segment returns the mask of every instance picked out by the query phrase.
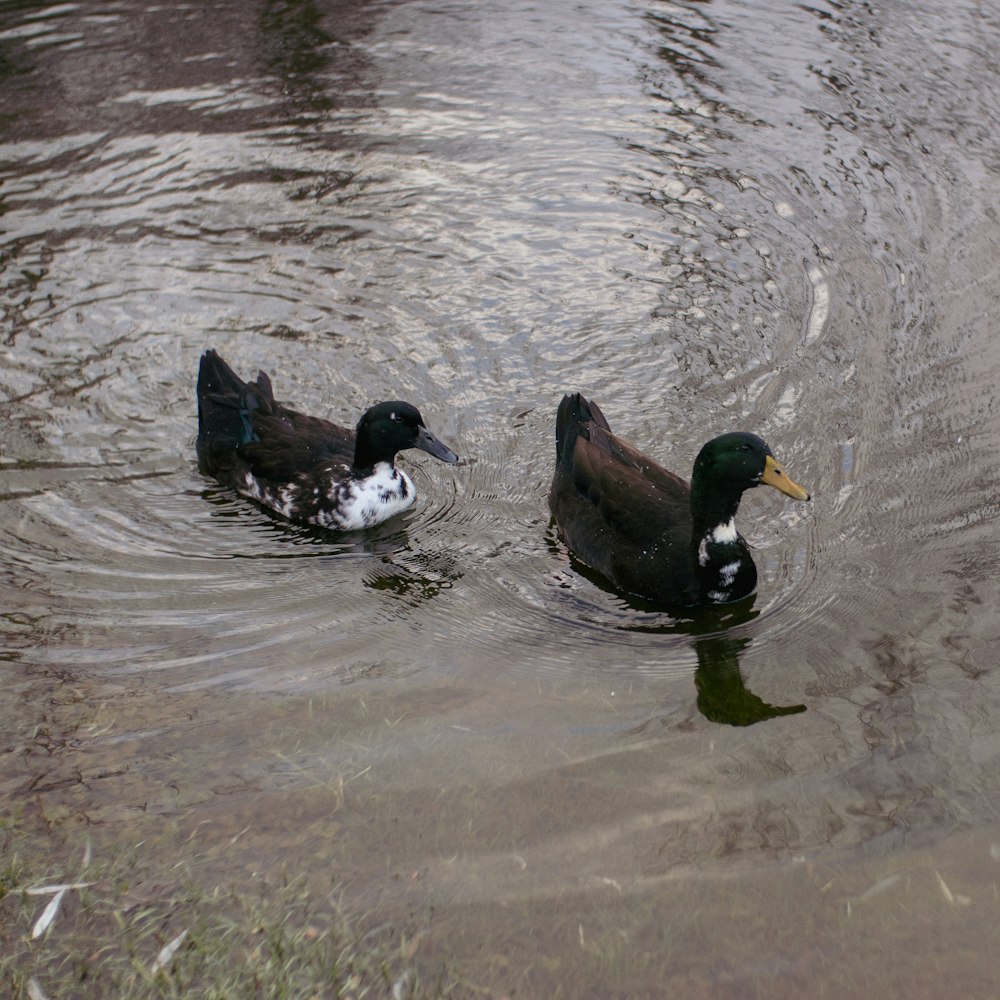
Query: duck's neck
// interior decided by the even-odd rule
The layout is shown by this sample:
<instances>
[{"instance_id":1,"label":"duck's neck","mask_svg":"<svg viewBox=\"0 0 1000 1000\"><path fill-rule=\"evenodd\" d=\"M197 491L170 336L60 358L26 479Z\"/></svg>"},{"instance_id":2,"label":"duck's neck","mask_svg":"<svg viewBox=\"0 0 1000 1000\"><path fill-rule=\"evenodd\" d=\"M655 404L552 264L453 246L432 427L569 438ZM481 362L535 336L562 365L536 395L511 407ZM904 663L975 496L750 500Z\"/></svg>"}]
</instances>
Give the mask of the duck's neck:
<instances>
[{"instance_id":1,"label":"duck's neck","mask_svg":"<svg viewBox=\"0 0 1000 1000\"><path fill-rule=\"evenodd\" d=\"M385 448L377 448L367 432L363 431L357 435L352 469L355 474L362 476L369 475L379 463L387 463L391 468L394 464L395 454L385 455Z\"/></svg>"},{"instance_id":2,"label":"duck's neck","mask_svg":"<svg viewBox=\"0 0 1000 1000\"><path fill-rule=\"evenodd\" d=\"M738 599L753 591L756 585L756 569L745 544L740 537L735 526L735 517L742 493L724 493L714 490L710 493L693 482L691 496L692 532L691 543L695 574L701 592L700 599L715 603L724 603Z\"/></svg>"},{"instance_id":3,"label":"duck's neck","mask_svg":"<svg viewBox=\"0 0 1000 1000\"><path fill-rule=\"evenodd\" d=\"M722 526L727 526L731 529L732 541L736 543L737 537L734 525L735 517L743 491L734 493L717 489L708 490L696 477L692 483L690 496L693 540L700 540ZM722 535L727 536L731 531L722 531Z\"/></svg>"}]
</instances>

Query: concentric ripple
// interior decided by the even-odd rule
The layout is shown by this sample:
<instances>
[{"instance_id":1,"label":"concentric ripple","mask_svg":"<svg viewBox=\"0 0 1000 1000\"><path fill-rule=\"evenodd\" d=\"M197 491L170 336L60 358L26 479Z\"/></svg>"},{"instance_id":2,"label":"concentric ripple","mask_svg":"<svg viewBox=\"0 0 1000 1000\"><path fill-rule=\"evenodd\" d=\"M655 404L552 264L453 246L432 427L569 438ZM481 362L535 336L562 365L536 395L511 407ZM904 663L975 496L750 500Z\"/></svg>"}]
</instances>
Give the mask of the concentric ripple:
<instances>
[{"instance_id":1,"label":"concentric ripple","mask_svg":"<svg viewBox=\"0 0 1000 1000\"><path fill-rule=\"evenodd\" d=\"M302 22L277 5L250 19L243 4L149 5L112 0L90 4L20 4L4 15L3 233L0 254L2 437L0 547L8 656L61 677L77 669L141 679L172 689L334 690L344 683L436 683L504 691L515 717L538 703L615 689L615 734L777 718L723 717L716 695L737 693L740 712L779 708L845 839L881 836L852 814L857 787L884 789L873 755L925 747L900 782L923 807L920 777L936 753L954 777L970 744L986 761L997 700L989 651L1000 630L994 610L997 420L995 141L1000 105L988 48L969 43L975 24L995 42L998 26L968 4L897 19L831 3L772 11L754 3L493 4L365 3ZM755 602L708 619L675 619L607 590L572 559L549 522L555 407L568 390L595 397L619 434L685 477L703 441L734 428L759 432L815 500L797 506L766 490L749 492L738 516L761 575ZM347 425L377 399L407 398L462 459L456 467L404 454L420 498L407 516L359 536L322 535L280 521L198 475L193 452L197 358L213 346L245 377L266 369L281 400ZM800 817L810 810L788 780L764 768L752 778ZM974 685L984 704L967 741L948 740ZM676 766L696 783L699 749L685 743ZM802 849L825 835L812 815L802 820Z\"/></svg>"}]
</instances>

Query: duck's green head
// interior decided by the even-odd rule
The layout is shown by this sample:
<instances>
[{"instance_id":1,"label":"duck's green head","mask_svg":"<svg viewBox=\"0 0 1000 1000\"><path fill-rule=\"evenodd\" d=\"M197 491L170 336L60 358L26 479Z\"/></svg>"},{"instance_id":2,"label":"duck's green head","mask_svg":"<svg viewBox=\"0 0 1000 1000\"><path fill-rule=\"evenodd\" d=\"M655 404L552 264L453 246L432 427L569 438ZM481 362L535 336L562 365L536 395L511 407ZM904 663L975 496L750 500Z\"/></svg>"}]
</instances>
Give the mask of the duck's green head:
<instances>
[{"instance_id":1,"label":"duck's green head","mask_svg":"<svg viewBox=\"0 0 1000 1000\"><path fill-rule=\"evenodd\" d=\"M787 476L764 440L753 434L742 432L732 432L712 439L703 446L695 462L692 487L738 495L747 489L763 484L769 485L795 500L809 501L810 493Z\"/></svg>"}]
</instances>

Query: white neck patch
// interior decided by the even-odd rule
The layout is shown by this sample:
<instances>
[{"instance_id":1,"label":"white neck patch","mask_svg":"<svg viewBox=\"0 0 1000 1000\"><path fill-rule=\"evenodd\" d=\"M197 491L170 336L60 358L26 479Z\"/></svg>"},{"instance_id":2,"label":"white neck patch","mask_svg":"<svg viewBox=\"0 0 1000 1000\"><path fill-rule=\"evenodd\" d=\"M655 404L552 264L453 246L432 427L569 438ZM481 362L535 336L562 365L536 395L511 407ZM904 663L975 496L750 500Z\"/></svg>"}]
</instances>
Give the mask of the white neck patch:
<instances>
[{"instance_id":1,"label":"white neck patch","mask_svg":"<svg viewBox=\"0 0 1000 1000\"><path fill-rule=\"evenodd\" d=\"M739 536L734 523L734 518L727 522L721 523L702 537L699 544L697 555L699 565L703 567L708 565L710 558L708 550L708 543L721 544L733 544L737 542Z\"/></svg>"},{"instance_id":2,"label":"white neck patch","mask_svg":"<svg viewBox=\"0 0 1000 1000\"><path fill-rule=\"evenodd\" d=\"M737 542L738 537L738 533L735 526L734 519L731 518L728 522L721 523L715 527L711 533L711 538L713 542L721 544Z\"/></svg>"}]
</instances>

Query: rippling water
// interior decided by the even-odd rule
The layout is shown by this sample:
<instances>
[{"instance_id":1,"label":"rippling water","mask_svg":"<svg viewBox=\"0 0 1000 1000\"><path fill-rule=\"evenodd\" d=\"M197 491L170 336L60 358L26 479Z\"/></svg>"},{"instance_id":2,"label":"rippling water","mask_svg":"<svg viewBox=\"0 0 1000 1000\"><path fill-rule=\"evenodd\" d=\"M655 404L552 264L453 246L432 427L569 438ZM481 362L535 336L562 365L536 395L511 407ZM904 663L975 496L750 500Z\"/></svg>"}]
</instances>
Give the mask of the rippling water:
<instances>
[{"instance_id":1,"label":"rippling water","mask_svg":"<svg viewBox=\"0 0 1000 1000\"><path fill-rule=\"evenodd\" d=\"M433 873L413 895L482 935L503 934L505 905L528 927L552 922L546 899L577 915L605 877L636 909L604 911L635 944L663 917L649 898L662 879L744 873L738 893L763 892L762 926L812 909L794 887L771 893L752 880L760 865L786 884L797 863L847 867L989 829L997 814L997 502L996 293L1000 14L988 4L785 5L755 0L594 3L285 2L145 5L123 0L50 6L22 0L0 12L2 402L0 551L8 670L27 682L2 723L12 733L37 716L51 682L114 681L133 785L89 800L91 815L106 817L156 782L138 763L157 748L124 699L145 690L172 741L185 729L168 707L202 691L203 753L224 759L290 697L323 697L330 728L284 738L311 745L309 768L373 767L339 861L363 895L390 904L400 893L378 883L383 864ZM675 621L609 593L572 561L548 521L557 399L576 388L598 399L616 431L685 475L705 439L736 427L761 432L814 503L748 493L739 518L761 571L757 601L716 620ZM420 498L412 514L361 536L325 536L280 523L198 476L193 451L197 357L212 345L245 376L267 369L280 399L346 424L378 398L409 398L463 459L457 468L406 455ZM782 954L720 980L710 947L699 968L720 995L804 995L775 973ZM399 707L400 724L372 731L351 712L368 702ZM268 749L241 762L269 795ZM635 971L631 996L665 980L656 963ZM545 974L491 974L545 993ZM983 852L970 877L994 880L995 861ZM795 974L834 981L819 959ZM408 836L377 821L408 814ZM914 940L885 925L886 948ZM206 766L176 750L179 773ZM254 813L251 794L225 810ZM806 709L777 719L768 705Z\"/></svg>"}]
</instances>

